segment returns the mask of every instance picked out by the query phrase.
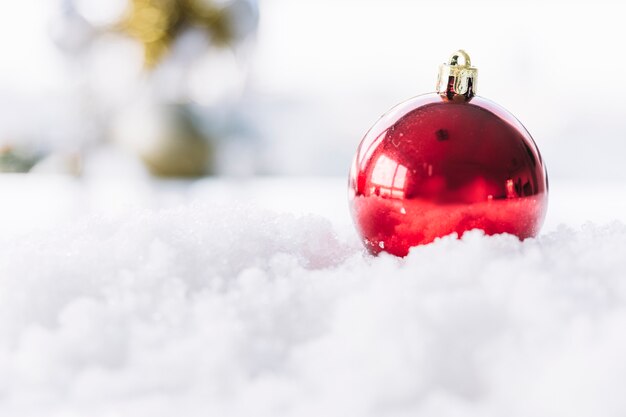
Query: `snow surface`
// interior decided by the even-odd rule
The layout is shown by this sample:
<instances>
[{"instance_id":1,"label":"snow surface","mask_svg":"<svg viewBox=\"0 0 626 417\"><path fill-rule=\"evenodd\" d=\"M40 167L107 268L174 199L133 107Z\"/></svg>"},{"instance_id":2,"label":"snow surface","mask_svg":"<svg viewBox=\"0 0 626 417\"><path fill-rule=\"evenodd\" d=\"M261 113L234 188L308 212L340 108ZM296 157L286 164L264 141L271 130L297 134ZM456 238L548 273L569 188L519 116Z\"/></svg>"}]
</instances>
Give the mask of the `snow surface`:
<instances>
[{"instance_id":1,"label":"snow surface","mask_svg":"<svg viewBox=\"0 0 626 417\"><path fill-rule=\"evenodd\" d=\"M344 180L207 180L194 183L82 183L64 179L9 176L0 180L5 197L0 215L0 305L0 416L299 416L568 416L623 416L626 409L626 225L608 219L624 220L624 185L553 184L549 219L541 237L520 242L510 235L487 237L474 230L459 240L449 237L415 249L404 259L364 254L347 216ZM590 218L600 224L582 224Z\"/></svg>"}]
</instances>

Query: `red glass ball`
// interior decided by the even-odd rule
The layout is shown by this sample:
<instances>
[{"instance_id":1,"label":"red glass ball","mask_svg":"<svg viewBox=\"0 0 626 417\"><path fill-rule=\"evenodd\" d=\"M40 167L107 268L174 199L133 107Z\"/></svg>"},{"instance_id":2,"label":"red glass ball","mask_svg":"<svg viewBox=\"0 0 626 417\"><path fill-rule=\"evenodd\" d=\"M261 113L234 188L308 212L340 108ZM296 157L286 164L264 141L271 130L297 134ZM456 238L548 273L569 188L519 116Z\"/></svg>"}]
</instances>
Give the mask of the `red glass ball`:
<instances>
[{"instance_id":1,"label":"red glass ball","mask_svg":"<svg viewBox=\"0 0 626 417\"><path fill-rule=\"evenodd\" d=\"M522 239L538 234L546 213L548 190L547 174L540 154L531 136L519 121L499 105L480 97L474 97L467 101L453 101L434 93L416 97L397 106L384 115L367 133L359 146L351 168L349 183L349 196L351 211L356 227L369 251L374 254L384 251L404 257L412 246L430 243L436 238L456 232L460 236L470 229L483 229L486 234L511 233Z\"/></svg>"}]
</instances>

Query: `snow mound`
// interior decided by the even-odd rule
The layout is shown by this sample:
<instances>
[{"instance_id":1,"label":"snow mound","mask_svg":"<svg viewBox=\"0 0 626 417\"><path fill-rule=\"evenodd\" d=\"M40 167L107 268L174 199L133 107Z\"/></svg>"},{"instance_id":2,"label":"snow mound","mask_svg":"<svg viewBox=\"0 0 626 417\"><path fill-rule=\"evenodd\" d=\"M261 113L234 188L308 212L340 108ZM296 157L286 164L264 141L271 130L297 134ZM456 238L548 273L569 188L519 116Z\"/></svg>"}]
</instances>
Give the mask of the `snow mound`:
<instances>
[{"instance_id":1,"label":"snow mound","mask_svg":"<svg viewBox=\"0 0 626 417\"><path fill-rule=\"evenodd\" d=\"M281 215L249 207L230 209L194 205L159 211L140 211L121 217L92 217L51 231L35 232L16 240L0 236L0 415L7 416L335 416L621 416L626 408L626 256L626 227L618 222L603 227L588 225L576 230L562 227L547 235L521 242L509 235L487 237L474 230L458 241L451 236L412 250L406 259L367 256L354 236L343 239L325 218Z\"/></svg>"}]
</instances>

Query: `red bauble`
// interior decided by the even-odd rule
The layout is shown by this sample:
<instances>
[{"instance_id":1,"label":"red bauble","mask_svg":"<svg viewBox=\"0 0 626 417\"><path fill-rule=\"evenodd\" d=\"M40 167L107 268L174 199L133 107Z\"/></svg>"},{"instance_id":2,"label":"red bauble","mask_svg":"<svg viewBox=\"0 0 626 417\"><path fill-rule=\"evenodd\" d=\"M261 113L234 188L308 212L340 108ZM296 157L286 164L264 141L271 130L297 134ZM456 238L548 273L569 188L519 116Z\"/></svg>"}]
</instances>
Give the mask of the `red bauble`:
<instances>
[{"instance_id":1,"label":"red bauble","mask_svg":"<svg viewBox=\"0 0 626 417\"><path fill-rule=\"evenodd\" d=\"M350 173L349 194L353 218L367 248L374 254L385 251L398 256L406 256L410 247L431 242L436 238L456 232L460 236L470 229L482 229L488 234L511 233L522 239L537 235L545 216L548 190L547 175L539 152L531 136L518 120L503 108L488 100L473 96L472 84L476 78L470 78L464 95L453 91L455 80L451 74L448 85L441 92L419 96L397 106L384 115L368 132L359 146Z\"/></svg>"}]
</instances>

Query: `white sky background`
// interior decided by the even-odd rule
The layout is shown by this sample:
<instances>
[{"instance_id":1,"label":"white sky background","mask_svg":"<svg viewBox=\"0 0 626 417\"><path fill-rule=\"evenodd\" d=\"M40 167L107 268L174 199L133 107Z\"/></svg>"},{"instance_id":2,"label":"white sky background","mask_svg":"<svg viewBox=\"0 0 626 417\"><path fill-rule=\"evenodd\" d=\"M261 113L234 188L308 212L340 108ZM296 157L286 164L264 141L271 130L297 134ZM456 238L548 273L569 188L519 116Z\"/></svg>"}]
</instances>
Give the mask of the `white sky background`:
<instances>
[{"instance_id":1,"label":"white sky background","mask_svg":"<svg viewBox=\"0 0 626 417\"><path fill-rule=\"evenodd\" d=\"M319 111L298 116L296 123L309 132L306 154L315 154L320 141L339 154L347 153L379 115L395 104L417 94L433 91L438 65L458 48L467 49L479 70L479 94L498 102L518 117L535 137L553 175L580 177L625 178L621 156L626 149L626 107L623 103L626 87L619 74L626 68L624 2L454 1L372 1L356 0L303 2L284 0L267 0L263 4L254 86L275 99L287 97L300 103L320 102ZM289 145L294 139L295 128L284 139L286 154L293 154L297 145Z\"/></svg>"},{"instance_id":2,"label":"white sky background","mask_svg":"<svg viewBox=\"0 0 626 417\"><path fill-rule=\"evenodd\" d=\"M438 66L457 48L465 48L480 71L479 94L498 102L518 117L533 134L546 160L551 174L561 177L625 179L621 155L626 149L626 106L621 102L626 90L620 71L626 68L624 6L619 2L602 1L586 2L405 1L329 0L305 1L283 0L262 0L258 42L247 94L242 109L258 130L267 172L293 174L344 174L360 137L383 111L406 98L433 90ZM56 2L42 0L1 1L0 6L0 104L5 111L0 128L31 118L25 113L34 108L43 124L54 122L46 111L46 103L67 99L66 91L71 83L59 55L49 41L47 20Z\"/></svg>"},{"instance_id":3,"label":"white sky background","mask_svg":"<svg viewBox=\"0 0 626 417\"><path fill-rule=\"evenodd\" d=\"M61 75L55 47L48 40L48 20L54 1L28 0L13 1L1 0L0 5L0 50L2 54L0 61L0 87L4 93L8 90L20 93L24 95L33 94L45 94L49 89L58 87Z\"/></svg>"}]
</instances>

